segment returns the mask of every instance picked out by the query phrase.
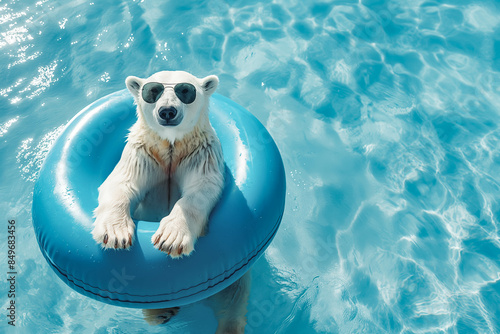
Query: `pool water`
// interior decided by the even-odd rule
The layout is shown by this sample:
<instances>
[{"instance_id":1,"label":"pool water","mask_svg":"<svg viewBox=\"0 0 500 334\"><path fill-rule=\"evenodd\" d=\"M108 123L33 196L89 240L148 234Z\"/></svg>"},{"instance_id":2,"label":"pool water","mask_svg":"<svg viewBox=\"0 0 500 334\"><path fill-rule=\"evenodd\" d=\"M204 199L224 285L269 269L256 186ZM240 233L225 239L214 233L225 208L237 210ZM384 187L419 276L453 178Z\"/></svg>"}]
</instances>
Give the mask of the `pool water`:
<instances>
[{"instance_id":1,"label":"pool water","mask_svg":"<svg viewBox=\"0 0 500 334\"><path fill-rule=\"evenodd\" d=\"M146 76L160 70L185 70L200 77L214 73L221 79L218 91L248 109L268 128L280 149L287 174L287 202L282 225L270 247L252 269L252 288L248 309L247 333L415 333L419 332L478 333L500 333L500 3L495 1L387 1L383 0L303 1L288 0L262 1L99 1L9 0L0 2L0 206L2 214L1 268L5 276L9 270L7 252L8 220L16 221L16 328L8 325L9 284L5 278L0 283L2 315L0 332L39 333L214 333L217 321L203 301L186 307L166 326L150 327L143 321L140 310L114 307L81 296L59 280L43 258L37 246L31 221L32 190L41 164L54 139L74 114L96 99L123 88L127 75Z\"/></svg>"}]
</instances>

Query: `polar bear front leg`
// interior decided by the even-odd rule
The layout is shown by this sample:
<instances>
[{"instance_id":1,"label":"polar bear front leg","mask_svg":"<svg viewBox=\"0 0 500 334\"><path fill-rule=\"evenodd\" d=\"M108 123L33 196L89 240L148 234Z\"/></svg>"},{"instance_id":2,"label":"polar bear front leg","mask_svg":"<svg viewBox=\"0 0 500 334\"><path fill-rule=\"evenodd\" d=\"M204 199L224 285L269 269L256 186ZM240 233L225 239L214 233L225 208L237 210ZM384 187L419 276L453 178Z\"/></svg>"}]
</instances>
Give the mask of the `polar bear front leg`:
<instances>
[{"instance_id":1,"label":"polar bear front leg","mask_svg":"<svg viewBox=\"0 0 500 334\"><path fill-rule=\"evenodd\" d=\"M132 244L135 232L135 225L131 217L131 211L141 201L153 182L158 178L147 156L131 147L128 143L125 147L120 160L112 172L99 188L98 206L94 211L95 220L92 235L95 241L104 248L125 249L129 248Z\"/></svg>"},{"instance_id":2,"label":"polar bear front leg","mask_svg":"<svg viewBox=\"0 0 500 334\"><path fill-rule=\"evenodd\" d=\"M181 186L182 197L177 202L174 206L170 214L161 220L160 226L152 238L152 242L156 248L168 254L174 258L190 254L194 249L194 245L197 239L203 232L211 212L218 200L222 191L223 185L223 177L221 172L214 167L213 170L207 174L194 172L190 175L184 175L184 181Z\"/></svg>"},{"instance_id":3,"label":"polar bear front leg","mask_svg":"<svg viewBox=\"0 0 500 334\"><path fill-rule=\"evenodd\" d=\"M184 200L180 199L175 205L170 214L162 219L160 223L160 226L152 238L152 241L156 248L168 254L173 257L178 257L190 254L194 249L194 244L203 229L205 222L202 218L202 213L196 213L189 209L189 204Z\"/></svg>"}]
</instances>

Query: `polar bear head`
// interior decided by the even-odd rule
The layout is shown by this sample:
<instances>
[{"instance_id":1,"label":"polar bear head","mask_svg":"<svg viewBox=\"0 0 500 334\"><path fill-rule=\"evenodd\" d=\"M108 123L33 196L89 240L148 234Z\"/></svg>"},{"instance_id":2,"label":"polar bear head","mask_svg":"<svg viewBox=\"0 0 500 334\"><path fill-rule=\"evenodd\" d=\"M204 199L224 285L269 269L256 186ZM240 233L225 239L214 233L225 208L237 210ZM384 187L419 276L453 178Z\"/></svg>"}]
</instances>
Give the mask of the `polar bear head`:
<instances>
[{"instance_id":1,"label":"polar bear head","mask_svg":"<svg viewBox=\"0 0 500 334\"><path fill-rule=\"evenodd\" d=\"M214 74L201 79L183 71L163 71L154 74L146 79L130 76L126 78L126 86L134 97L138 107L139 117L142 117L146 124L162 138L173 142L180 140L196 126L208 121L208 110L209 98L217 88L219 80Z\"/></svg>"}]
</instances>

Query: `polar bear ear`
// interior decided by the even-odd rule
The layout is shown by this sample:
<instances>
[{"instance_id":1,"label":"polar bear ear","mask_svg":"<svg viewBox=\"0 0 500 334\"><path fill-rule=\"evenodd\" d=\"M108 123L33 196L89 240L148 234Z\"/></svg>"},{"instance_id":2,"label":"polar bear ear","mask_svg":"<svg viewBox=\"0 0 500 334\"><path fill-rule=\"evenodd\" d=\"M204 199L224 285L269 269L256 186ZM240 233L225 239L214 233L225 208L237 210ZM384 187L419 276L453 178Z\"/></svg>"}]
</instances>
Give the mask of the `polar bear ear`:
<instances>
[{"instance_id":1,"label":"polar bear ear","mask_svg":"<svg viewBox=\"0 0 500 334\"><path fill-rule=\"evenodd\" d=\"M212 95L215 91L218 85L219 81L218 77L214 75L211 75L201 79L201 86L203 89L206 95L208 96Z\"/></svg>"},{"instance_id":2,"label":"polar bear ear","mask_svg":"<svg viewBox=\"0 0 500 334\"><path fill-rule=\"evenodd\" d=\"M134 76L130 76L128 77L127 77L125 82L128 89L135 98L138 98L139 96L139 92L141 85L142 87L143 79Z\"/></svg>"}]
</instances>

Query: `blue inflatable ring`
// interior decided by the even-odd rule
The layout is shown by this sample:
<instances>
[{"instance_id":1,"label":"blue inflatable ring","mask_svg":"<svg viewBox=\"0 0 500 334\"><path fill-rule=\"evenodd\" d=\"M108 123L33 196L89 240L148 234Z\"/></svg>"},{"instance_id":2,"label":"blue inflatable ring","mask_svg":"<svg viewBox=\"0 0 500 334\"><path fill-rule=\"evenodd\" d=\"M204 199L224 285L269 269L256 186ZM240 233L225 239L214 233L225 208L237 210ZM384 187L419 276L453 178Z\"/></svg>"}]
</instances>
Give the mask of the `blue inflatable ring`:
<instances>
[{"instance_id":1,"label":"blue inflatable ring","mask_svg":"<svg viewBox=\"0 0 500 334\"><path fill-rule=\"evenodd\" d=\"M104 97L84 109L71 120L51 149L44 162L34 189L33 206L33 225L41 251L58 276L73 289L96 300L115 305L136 308L158 308L178 306L198 301L219 292L242 276L267 248L278 229L284 209L285 195L285 174L280 154L272 138L262 124L244 108L216 93L211 97L210 118L222 144L226 167L226 179L222 197L210 216L208 235L197 240L194 253L181 259L173 259L154 248L150 240L160 222L136 221L136 239L130 250L103 250L92 238L93 211L97 206L98 188L113 169L121 155L128 130L136 120L135 107L128 91L123 90Z\"/></svg>"}]
</instances>

